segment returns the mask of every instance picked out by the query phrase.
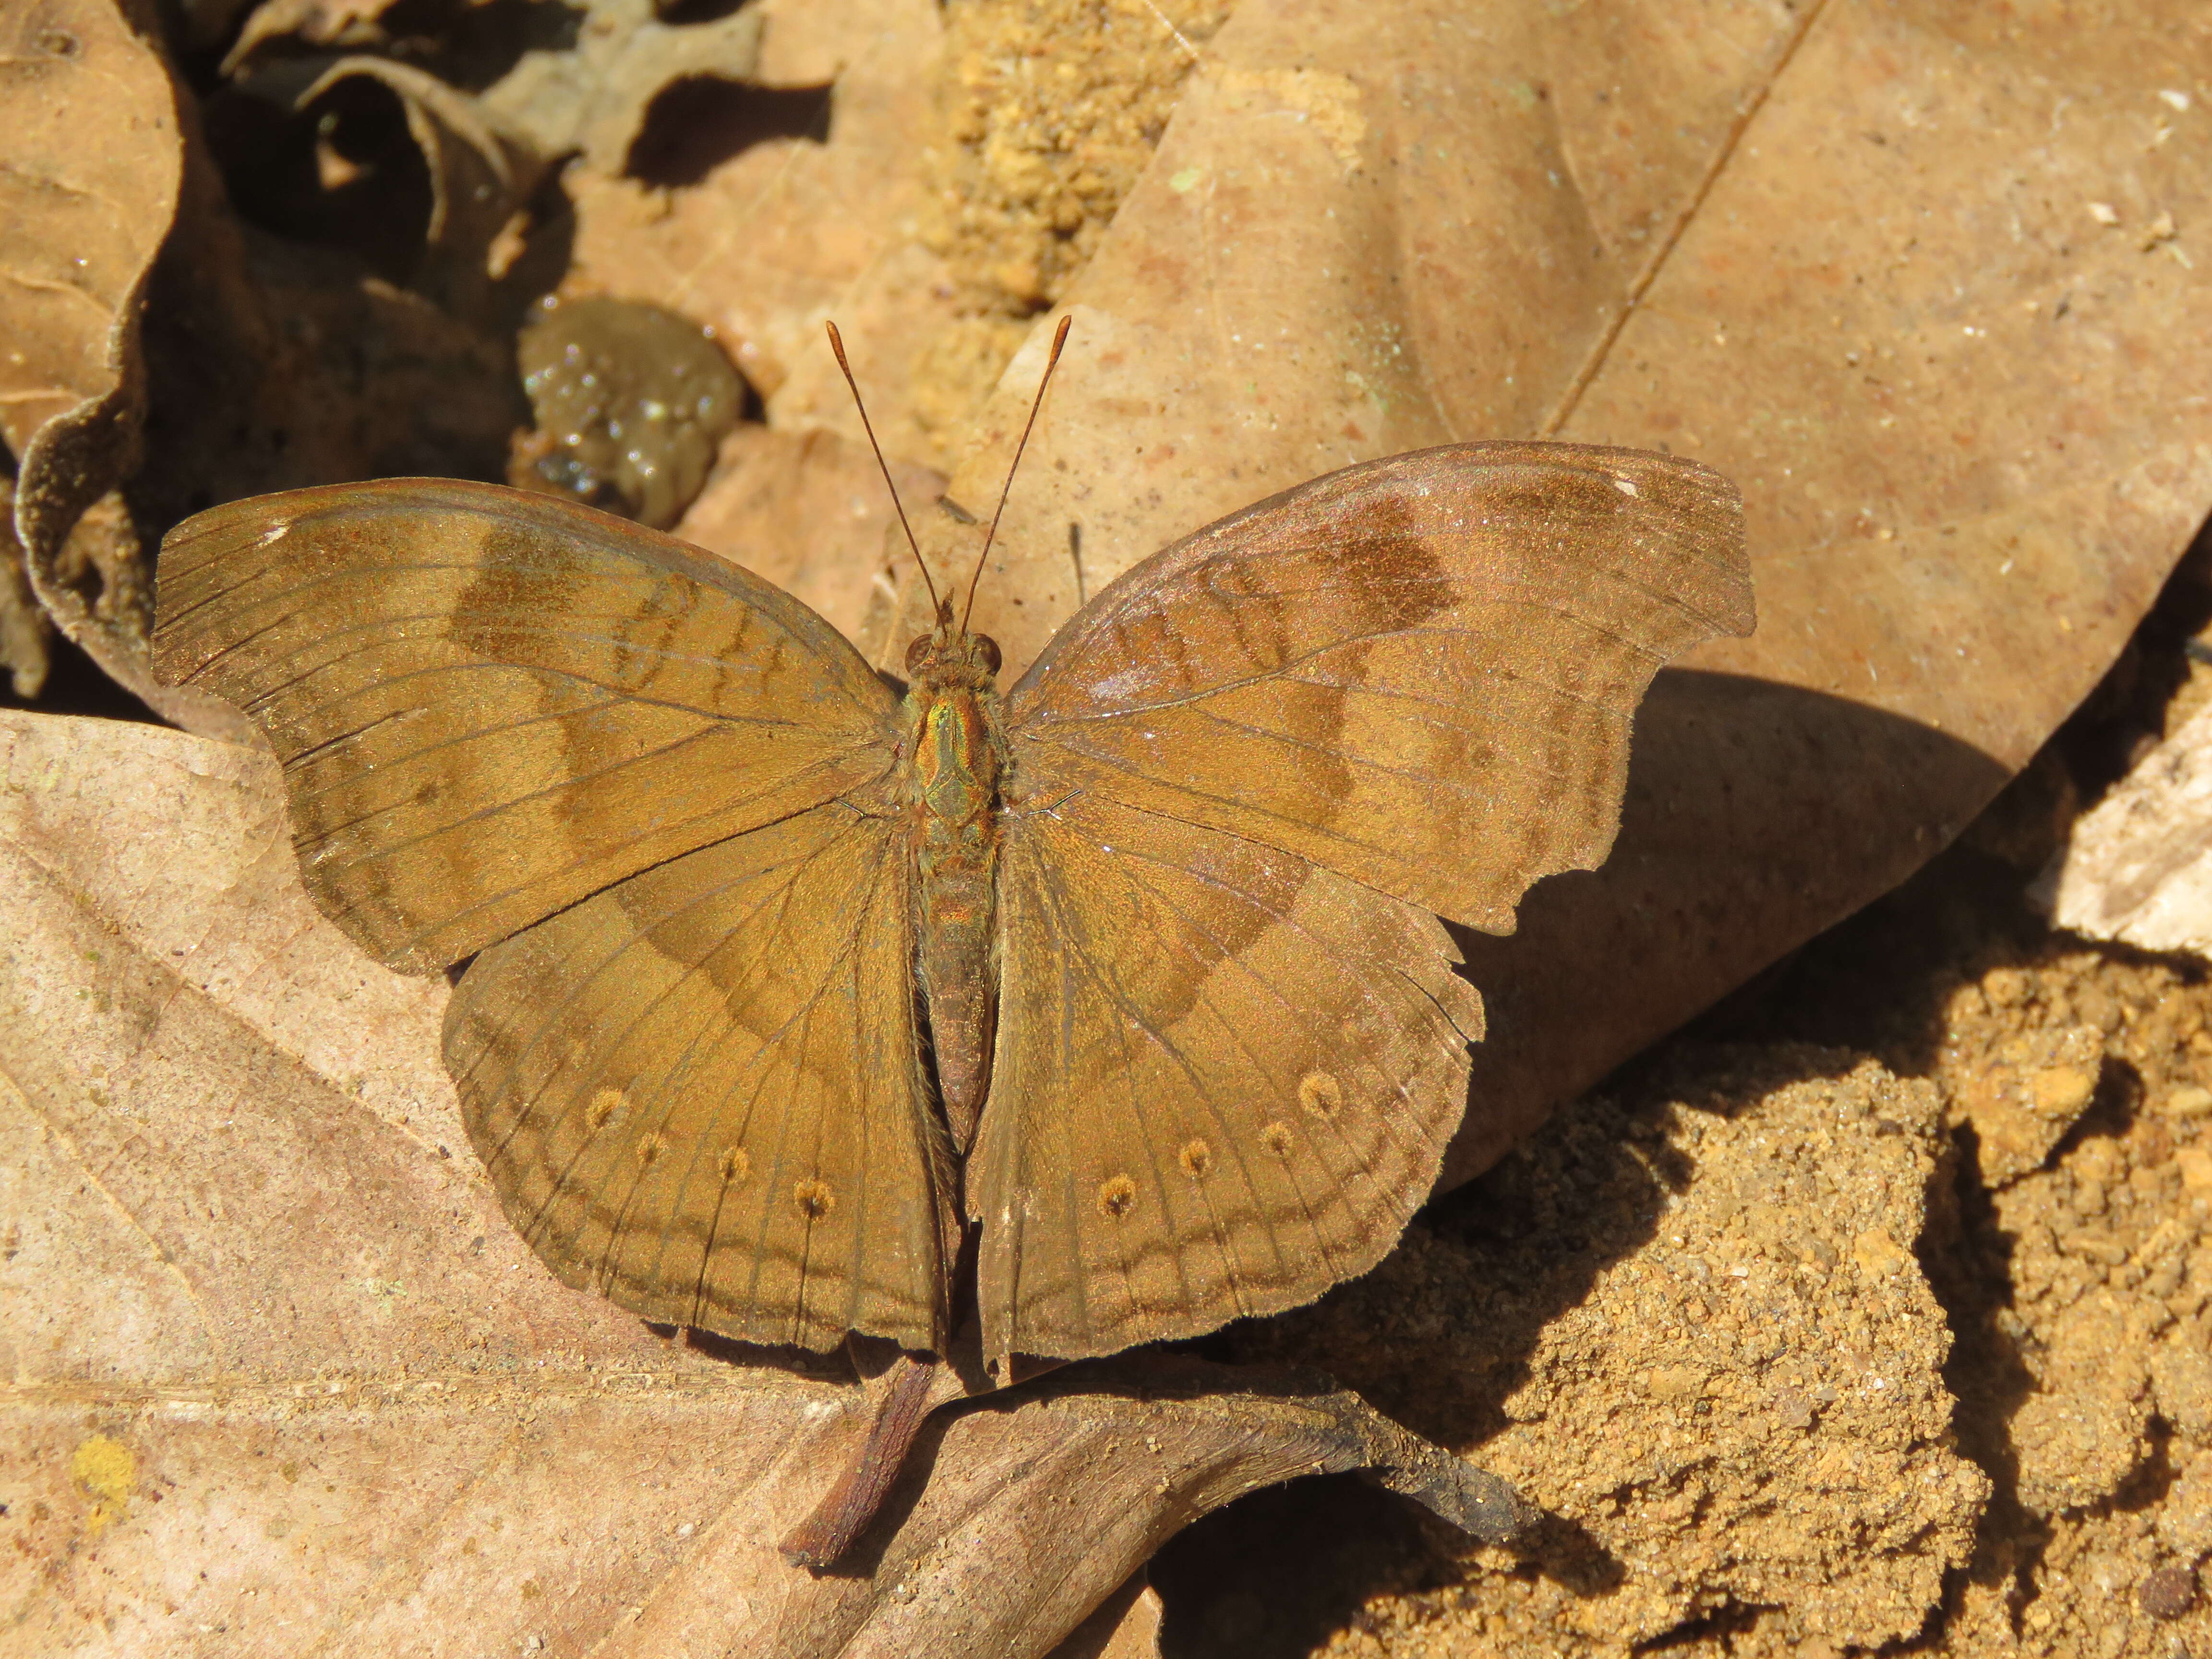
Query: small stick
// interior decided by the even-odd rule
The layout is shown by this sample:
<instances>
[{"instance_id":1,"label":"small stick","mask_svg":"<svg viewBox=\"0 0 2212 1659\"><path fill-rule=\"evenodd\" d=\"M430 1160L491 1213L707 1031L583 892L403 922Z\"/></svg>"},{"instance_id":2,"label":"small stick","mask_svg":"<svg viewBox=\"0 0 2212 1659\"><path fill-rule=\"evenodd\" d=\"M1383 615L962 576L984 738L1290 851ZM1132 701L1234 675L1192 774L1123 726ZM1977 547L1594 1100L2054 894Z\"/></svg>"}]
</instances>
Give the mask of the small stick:
<instances>
[{"instance_id":1,"label":"small stick","mask_svg":"<svg viewBox=\"0 0 2212 1659\"><path fill-rule=\"evenodd\" d=\"M896 1477L927 1413L932 1379L939 1362L925 1362L902 1352L896 1364L865 1444L813 1511L779 1544L780 1553L793 1564L819 1572L835 1565L877 1514Z\"/></svg>"}]
</instances>

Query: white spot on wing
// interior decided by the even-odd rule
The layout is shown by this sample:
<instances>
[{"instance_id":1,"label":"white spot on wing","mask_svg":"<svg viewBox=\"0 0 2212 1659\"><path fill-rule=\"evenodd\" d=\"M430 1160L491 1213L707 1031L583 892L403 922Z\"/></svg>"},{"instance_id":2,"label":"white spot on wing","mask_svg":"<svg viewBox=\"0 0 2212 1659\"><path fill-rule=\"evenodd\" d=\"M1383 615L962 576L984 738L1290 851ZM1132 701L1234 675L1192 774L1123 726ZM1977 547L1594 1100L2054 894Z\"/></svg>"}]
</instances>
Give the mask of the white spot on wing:
<instances>
[{"instance_id":1,"label":"white spot on wing","mask_svg":"<svg viewBox=\"0 0 2212 1659\"><path fill-rule=\"evenodd\" d=\"M1616 477L1613 480L1616 488L1625 494L1632 497L1640 495L1640 491L1633 482L1625 477Z\"/></svg>"}]
</instances>

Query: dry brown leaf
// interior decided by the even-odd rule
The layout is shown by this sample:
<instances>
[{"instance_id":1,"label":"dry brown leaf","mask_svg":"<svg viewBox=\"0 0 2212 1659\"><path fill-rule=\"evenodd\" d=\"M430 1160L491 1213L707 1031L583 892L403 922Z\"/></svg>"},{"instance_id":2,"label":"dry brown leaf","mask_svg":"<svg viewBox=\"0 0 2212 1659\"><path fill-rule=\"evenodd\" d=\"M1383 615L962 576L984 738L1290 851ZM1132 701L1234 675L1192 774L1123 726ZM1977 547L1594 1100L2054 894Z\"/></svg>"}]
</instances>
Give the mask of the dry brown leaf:
<instances>
[{"instance_id":1,"label":"dry brown leaf","mask_svg":"<svg viewBox=\"0 0 2212 1659\"><path fill-rule=\"evenodd\" d=\"M1081 1369L933 1419L910 1473L852 1569L817 1579L782 1561L774 1545L819 1498L866 1427L860 1389L666 1342L603 1300L559 1286L506 1225L467 1145L436 1051L444 984L394 976L360 957L300 890L272 762L260 751L141 726L0 714L0 1123L7 1229L0 1269L8 1419L0 1488L22 1528L0 1593L27 1652L513 1652L771 1655L1044 1653L1187 1521L1249 1490L1313 1470L1364 1468L1462 1523L1498 1533L1515 1518L1507 1490L1314 1377L1166 1361ZM1079 1489L1092 1524L1068 1527L1061 1506Z\"/></svg>"},{"instance_id":2,"label":"dry brown leaf","mask_svg":"<svg viewBox=\"0 0 2212 1659\"><path fill-rule=\"evenodd\" d=\"M175 208L181 170L175 103L158 48L104 0L38 0L0 10L0 57L10 68L0 90L0 434L15 459L13 551L0 555L0 647L20 695L36 696L48 670L45 628L57 626L116 680L172 718L222 720L203 695L159 685L145 649L153 599L148 555L115 490L137 468L144 398L137 330L146 282Z\"/></svg>"},{"instance_id":3,"label":"dry brown leaf","mask_svg":"<svg viewBox=\"0 0 2212 1659\"><path fill-rule=\"evenodd\" d=\"M1301 2L1242 9L1218 37L1151 167L1071 295L1076 341L1016 491L977 617L1018 667L1075 605L1079 552L1088 592L1174 537L1265 494L1357 459L1453 439L1536 434L1671 448L1720 467L1745 489L1762 624L1750 641L1705 647L1646 700L1620 843L1601 872L1541 884L1521 908L1517 937L1468 943L1491 1021L1447 1184L1483 1167L1549 1108L1801 940L1888 888L1951 838L2098 679L2212 501L2212 416L2201 403L2212 257L2195 258L2189 226L2212 222L2212 179L2193 158L2209 108L2186 91L2212 71L2212 41L2174 5L2049 15L1851 2L1712 8L1686 28L1680 9ZM1042 365L1042 326L1010 368L948 490L964 503L994 497ZM2172 215L2173 239L2112 234L2086 210L2107 201L2127 226ZM939 526L937 544L973 548L973 533Z\"/></svg>"},{"instance_id":4,"label":"dry brown leaf","mask_svg":"<svg viewBox=\"0 0 2212 1659\"><path fill-rule=\"evenodd\" d=\"M694 76L750 82L758 59L763 13L758 5L732 6L724 15L665 23L654 0L588 0L536 19L463 27L475 43L509 36L521 47L509 66L475 96L486 114L544 158L580 154L590 166L612 175L622 172L653 99L676 81ZM405 51L386 26L394 0L270 0L254 11L223 61L222 72L251 82L293 68L301 47L368 52ZM407 17L401 32L431 33L441 24L450 29L484 0L449 9L447 16Z\"/></svg>"},{"instance_id":5,"label":"dry brown leaf","mask_svg":"<svg viewBox=\"0 0 2212 1659\"><path fill-rule=\"evenodd\" d=\"M653 99L680 78L708 77L736 82L752 82L758 67L764 15L759 6L741 6L710 21L661 22L653 0L589 0L582 8L572 47L526 52L510 71L483 94L484 106L527 135L540 153L551 157L577 152L589 166L611 175L623 170Z\"/></svg>"}]
</instances>

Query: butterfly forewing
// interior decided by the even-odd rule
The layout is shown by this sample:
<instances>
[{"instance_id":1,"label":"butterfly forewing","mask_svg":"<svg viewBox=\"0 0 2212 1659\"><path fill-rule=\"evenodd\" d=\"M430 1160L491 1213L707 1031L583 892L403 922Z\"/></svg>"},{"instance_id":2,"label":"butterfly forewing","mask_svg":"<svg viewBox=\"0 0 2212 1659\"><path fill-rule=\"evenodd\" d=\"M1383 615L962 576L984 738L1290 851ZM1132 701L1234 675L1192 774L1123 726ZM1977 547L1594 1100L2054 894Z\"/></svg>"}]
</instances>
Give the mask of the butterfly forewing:
<instances>
[{"instance_id":1,"label":"butterfly forewing","mask_svg":"<svg viewBox=\"0 0 2212 1659\"><path fill-rule=\"evenodd\" d=\"M1540 875L1601 862L1617 823L1632 710L1659 664L1692 643L1752 623L1738 497L1724 478L1695 464L1637 452L1542 444L1474 444L1418 453L1346 469L1206 528L1123 575L1063 630L1006 699L1017 766L1034 789L1092 788L1186 821L1256 838L1472 927L1510 932L1517 897Z\"/></svg>"},{"instance_id":2,"label":"butterfly forewing","mask_svg":"<svg viewBox=\"0 0 2212 1659\"><path fill-rule=\"evenodd\" d=\"M992 1350L1074 1356L1209 1329L1237 1315L1296 1305L1376 1261L1431 1186L1461 1112L1480 1005L1431 912L1501 933L1532 880L1601 860L1618 823L1633 709L1661 663L1700 640L1752 625L1739 501L1726 480L1695 464L1631 451L1486 443L1396 456L1322 478L1206 529L1127 573L1063 629L1006 701L1012 772L1001 885L1003 980L994 1085L969 1176L969 1209L984 1224L978 1289Z\"/></svg>"},{"instance_id":3,"label":"butterfly forewing","mask_svg":"<svg viewBox=\"0 0 2212 1659\"><path fill-rule=\"evenodd\" d=\"M465 975L448 1010L446 1048L475 1145L517 1228L564 1281L607 1295L642 1315L750 1340L829 1347L855 1329L926 1349L941 1346L946 1274L940 1250L945 1152L927 1105L912 1011L912 918L906 848L895 822L838 800L644 872L483 953Z\"/></svg>"},{"instance_id":4,"label":"butterfly forewing","mask_svg":"<svg viewBox=\"0 0 2212 1659\"><path fill-rule=\"evenodd\" d=\"M418 973L441 968L643 867L850 790L888 769L896 700L847 641L803 605L743 570L623 520L543 496L458 481L414 480L304 490L220 507L179 526L162 550L155 654L164 678L213 690L253 716L283 760L296 846L312 896L356 941L392 966Z\"/></svg>"}]
</instances>

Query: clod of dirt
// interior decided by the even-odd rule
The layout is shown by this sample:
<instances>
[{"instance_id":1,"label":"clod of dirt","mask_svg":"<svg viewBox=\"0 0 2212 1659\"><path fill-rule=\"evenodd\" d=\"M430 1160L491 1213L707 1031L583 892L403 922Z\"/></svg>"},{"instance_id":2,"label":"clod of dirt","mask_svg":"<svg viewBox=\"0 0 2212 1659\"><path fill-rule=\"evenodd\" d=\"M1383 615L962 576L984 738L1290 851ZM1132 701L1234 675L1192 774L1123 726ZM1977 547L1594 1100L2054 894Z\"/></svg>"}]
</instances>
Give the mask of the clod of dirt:
<instances>
[{"instance_id":1,"label":"clod of dirt","mask_svg":"<svg viewBox=\"0 0 2212 1659\"><path fill-rule=\"evenodd\" d=\"M1989 1243L2001 1247L2006 1290L1990 1309L1988 1345L1972 1362L1986 1405L2002 1404L2019 1502L2032 1515L2051 1516L2112 1501L2173 1436L2169 1459L2185 1460L2191 1445L2212 1446L2212 1326L2203 1315L2212 1290L2212 1247L2204 1237L2212 1181L2191 1182L2202 1160L2212 1094L2196 1081L2212 1059L2204 988L2167 963L2136 962L2074 949L2036 963L1995 967L1950 997L1939 1070L1956 1121L1989 1136L1987 1103L2003 1095L2064 1101L2075 1124L2048 1138L2057 1152L2022 1172L2018 1157L1993 1158L1988 1139L1980 1146L1979 1173L1989 1186ZM2044 1057L2050 1064L2008 1065L2013 1054ZM2083 1086L2100 1064L2107 1082Z\"/></svg>"},{"instance_id":2,"label":"clod of dirt","mask_svg":"<svg viewBox=\"0 0 2212 1659\"><path fill-rule=\"evenodd\" d=\"M1790 1639L1870 1646L1912 1636L1942 1601L1946 1573L1967 1559L1990 1482L1949 1444L1953 1401L1941 1374L1951 1342L1943 1314L1914 1259L1942 1147L1937 1091L1835 1051L1798 1048L1735 1059L1701 1078L1694 1105L1652 1092L1630 1102L1590 1101L1528 1146L1367 1279L1244 1338L1255 1349L1320 1353L1377 1403L1503 1473L1551 1517L1534 1567L1502 1551L1462 1554L1434 1587L1370 1607L1334 1650L1400 1655L1616 1651L1729 1612L1764 1607Z\"/></svg>"},{"instance_id":3,"label":"clod of dirt","mask_svg":"<svg viewBox=\"0 0 2212 1659\"><path fill-rule=\"evenodd\" d=\"M2027 1025L2021 1006L2027 994L2027 975L2008 967L1990 971L1979 990L1994 1018L1979 1042L1947 1053L1943 1073L1948 1121L1971 1126L1974 1134L1979 1176L1990 1187L2000 1187L2038 1168L2092 1102L2101 1075L2104 1034L2093 1025L2051 1029Z\"/></svg>"},{"instance_id":4,"label":"clod of dirt","mask_svg":"<svg viewBox=\"0 0 2212 1659\"><path fill-rule=\"evenodd\" d=\"M701 493L720 442L741 417L745 385L708 332L681 316L655 306L609 298L584 298L547 307L519 337L518 361L538 429L519 439L509 468L509 483L606 508L660 530L673 526Z\"/></svg>"}]
</instances>

